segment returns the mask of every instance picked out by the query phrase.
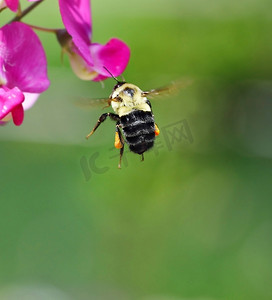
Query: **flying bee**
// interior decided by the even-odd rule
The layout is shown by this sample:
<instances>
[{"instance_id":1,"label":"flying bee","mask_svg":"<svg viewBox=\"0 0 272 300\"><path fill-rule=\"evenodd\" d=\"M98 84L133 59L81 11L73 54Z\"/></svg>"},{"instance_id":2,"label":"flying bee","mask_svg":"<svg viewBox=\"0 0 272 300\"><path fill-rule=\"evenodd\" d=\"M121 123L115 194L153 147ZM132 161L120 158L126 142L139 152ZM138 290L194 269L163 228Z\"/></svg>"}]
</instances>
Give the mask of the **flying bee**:
<instances>
[{"instance_id":1,"label":"flying bee","mask_svg":"<svg viewBox=\"0 0 272 300\"><path fill-rule=\"evenodd\" d=\"M120 158L118 168L121 168L121 162L124 150L125 141L128 145L130 150L135 153L141 155L141 160L144 161L144 152L152 148L154 144L155 138L160 132L158 127L155 122L150 101L146 98L157 96L162 94L171 93L179 87L176 83L163 88L150 90L151 91L143 91L137 86L133 84L118 80L105 68L116 81L117 83L114 87L112 92L106 100L109 107L110 105L115 113L108 112L101 115L91 132L86 136L87 140L108 117L116 122L115 142L114 143L115 148L120 149Z\"/></svg>"}]
</instances>

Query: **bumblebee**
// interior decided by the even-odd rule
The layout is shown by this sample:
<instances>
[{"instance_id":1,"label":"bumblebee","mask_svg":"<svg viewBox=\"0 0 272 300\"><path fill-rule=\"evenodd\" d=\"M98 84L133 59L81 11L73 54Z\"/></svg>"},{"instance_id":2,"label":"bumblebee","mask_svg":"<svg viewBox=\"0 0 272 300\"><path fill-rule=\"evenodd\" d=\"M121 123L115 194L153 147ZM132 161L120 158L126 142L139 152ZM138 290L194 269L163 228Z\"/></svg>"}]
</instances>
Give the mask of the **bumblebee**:
<instances>
[{"instance_id":1,"label":"bumblebee","mask_svg":"<svg viewBox=\"0 0 272 300\"><path fill-rule=\"evenodd\" d=\"M175 84L163 88L150 90L151 91L143 91L136 85L123 81L119 81L107 70L117 82L109 98L105 99L109 105L106 106L111 106L115 113L108 112L101 115L93 129L86 137L88 139L107 118L108 117L116 122L115 142L114 143L115 148L120 149L120 158L118 168L121 168L121 163L125 142L128 144L130 150L135 153L141 155L141 160L144 161L144 152L152 148L154 144L155 138L160 132L158 127L155 122L150 101L147 98L147 96L151 97L171 92L178 86Z\"/></svg>"}]
</instances>

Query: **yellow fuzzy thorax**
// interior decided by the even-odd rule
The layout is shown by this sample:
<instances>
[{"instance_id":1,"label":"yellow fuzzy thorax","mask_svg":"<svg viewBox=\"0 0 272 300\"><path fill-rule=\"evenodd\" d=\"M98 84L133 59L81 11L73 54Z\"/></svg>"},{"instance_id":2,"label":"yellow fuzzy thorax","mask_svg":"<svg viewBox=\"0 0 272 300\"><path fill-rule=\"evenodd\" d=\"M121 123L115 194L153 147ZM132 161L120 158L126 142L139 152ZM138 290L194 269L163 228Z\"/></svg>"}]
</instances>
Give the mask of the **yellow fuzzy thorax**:
<instances>
[{"instance_id":1,"label":"yellow fuzzy thorax","mask_svg":"<svg viewBox=\"0 0 272 300\"><path fill-rule=\"evenodd\" d=\"M135 85L128 83L124 83L124 84L114 90L110 97L111 101L111 105L115 113L119 115L120 117L129 113L134 110L151 111L151 110L150 106L146 103L147 99L145 96L142 96L143 91L138 87Z\"/></svg>"}]
</instances>

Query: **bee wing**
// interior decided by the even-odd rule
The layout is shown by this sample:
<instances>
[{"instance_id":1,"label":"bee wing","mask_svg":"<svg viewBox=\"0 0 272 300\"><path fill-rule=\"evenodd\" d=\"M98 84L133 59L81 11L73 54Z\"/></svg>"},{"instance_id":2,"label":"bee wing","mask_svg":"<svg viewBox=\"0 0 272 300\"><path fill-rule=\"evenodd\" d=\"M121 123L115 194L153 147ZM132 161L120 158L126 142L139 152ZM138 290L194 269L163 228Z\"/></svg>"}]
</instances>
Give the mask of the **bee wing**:
<instances>
[{"instance_id":1,"label":"bee wing","mask_svg":"<svg viewBox=\"0 0 272 300\"><path fill-rule=\"evenodd\" d=\"M80 97L82 98L78 98L75 102L76 105L82 108L92 108L103 107L104 104L104 107L109 106L109 98L102 98L94 99L86 97Z\"/></svg>"},{"instance_id":2,"label":"bee wing","mask_svg":"<svg viewBox=\"0 0 272 300\"><path fill-rule=\"evenodd\" d=\"M145 96L152 99L153 98L155 98L159 96L167 96L175 94L179 92L179 90L185 88L191 84L192 84L192 80L190 79L182 79L175 81L168 85L160 88L142 92L142 96Z\"/></svg>"}]
</instances>

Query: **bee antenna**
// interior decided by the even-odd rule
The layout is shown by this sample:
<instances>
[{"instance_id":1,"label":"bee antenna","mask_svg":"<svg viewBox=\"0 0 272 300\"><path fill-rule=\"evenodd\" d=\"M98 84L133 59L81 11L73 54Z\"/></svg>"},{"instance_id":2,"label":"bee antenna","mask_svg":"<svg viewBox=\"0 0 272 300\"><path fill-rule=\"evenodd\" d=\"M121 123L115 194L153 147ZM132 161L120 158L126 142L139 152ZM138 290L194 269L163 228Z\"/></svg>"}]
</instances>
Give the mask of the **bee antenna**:
<instances>
[{"instance_id":1,"label":"bee antenna","mask_svg":"<svg viewBox=\"0 0 272 300\"><path fill-rule=\"evenodd\" d=\"M125 81L125 79L122 73L121 75L120 75L123 81L124 83Z\"/></svg>"},{"instance_id":2,"label":"bee antenna","mask_svg":"<svg viewBox=\"0 0 272 300\"><path fill-rule=\"evenodd\" d=\"M119 82L119 80L114 76L113 75L104 65L103 67L111 76L115 81Z\"/></svg>"}]
</instances>

